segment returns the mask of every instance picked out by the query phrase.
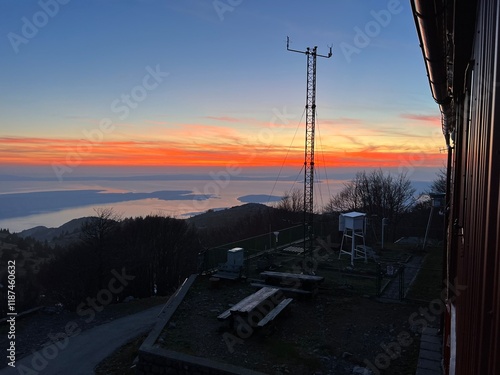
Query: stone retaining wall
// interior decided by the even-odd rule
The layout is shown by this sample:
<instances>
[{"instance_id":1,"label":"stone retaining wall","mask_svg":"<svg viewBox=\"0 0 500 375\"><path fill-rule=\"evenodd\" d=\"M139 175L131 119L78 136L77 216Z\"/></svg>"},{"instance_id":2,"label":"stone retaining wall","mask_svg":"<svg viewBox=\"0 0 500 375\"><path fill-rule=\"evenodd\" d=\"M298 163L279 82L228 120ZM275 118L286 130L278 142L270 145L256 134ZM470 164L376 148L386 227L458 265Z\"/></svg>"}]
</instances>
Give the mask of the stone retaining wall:
<instances>
[{"instance_id":1,"label":"stone retaining wall","mask_svg":"<svg viewBox=\"0 0 500 375\"><path fill-rule=\"evenodd\" d=\"M185 375L261 375L265 374L258 372L232 365L220 363L206 359L192 356L186 354L158 348L151 348L148 350L141 350L139 366L137 373L141 375L146 374Z\"/></svg>"},{"instance_id":2,"label":"stone retaining wall","mask_svg":"<svg viewBox=\"0 0 500 375\"><path fill-rule=\"evenodd\" d=\"M139 349L138 363L136 374L141 375L157 374L164 375L252 375L266 375L262 373L236 366L222 363L161 348L154 344L167 324L186 295L189 289L194 282L197 275L191 275L168 302L162 312L159 320Z\"/></svg>"}]
</instances>

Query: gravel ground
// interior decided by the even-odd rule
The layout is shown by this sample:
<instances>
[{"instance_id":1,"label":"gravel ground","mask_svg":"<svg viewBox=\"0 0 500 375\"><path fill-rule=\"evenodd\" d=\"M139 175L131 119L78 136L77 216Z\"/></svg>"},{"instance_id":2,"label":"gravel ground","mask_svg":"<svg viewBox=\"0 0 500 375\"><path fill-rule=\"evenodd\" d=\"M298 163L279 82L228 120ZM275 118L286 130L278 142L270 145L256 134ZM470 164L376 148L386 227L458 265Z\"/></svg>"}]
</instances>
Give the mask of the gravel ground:
<instances>
[{"instance_id":1,"label":"gravel ground","mask_svg":"<svg viewBox=\"0 0 500 375\"><path fill-rule=\"evenodd\" d=\"M207 277L199 277L159 339L160 345L170 349L241 366L271 374L363 374L362 369L369 360L374 365L378 355L380 368L384 366L383 374L414 374L419 350L419 335L409 323L409 317L418 310L418 305L397 303L382 303L370 298L352 294L348 291L337 289L324 289L313 299L295 299L291 306L290 313L278 321L273 329L255 333L250 337L234 343L231 351L227 344L230 331L226 324L217 320L217 315L257 289L244 282L225 282L217 289L210 289ZM387 355L379 356L390 343L397 343L399 334L412 343L402 348L398 355L391 358ZM377 368L365 374L376 373Z\"/></svg>"}]
</instances>

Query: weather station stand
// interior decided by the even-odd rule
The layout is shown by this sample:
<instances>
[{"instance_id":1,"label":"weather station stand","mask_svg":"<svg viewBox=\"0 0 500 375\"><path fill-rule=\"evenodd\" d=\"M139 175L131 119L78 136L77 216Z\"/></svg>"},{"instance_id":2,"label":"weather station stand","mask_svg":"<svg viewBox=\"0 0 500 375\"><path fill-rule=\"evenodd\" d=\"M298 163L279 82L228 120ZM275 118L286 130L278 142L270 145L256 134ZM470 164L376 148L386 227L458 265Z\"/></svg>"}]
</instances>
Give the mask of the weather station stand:
<instances>
[{"instance_id":1,"label":"weather station stand","mask_svg":"<svg viewBox=\"0 0 500 375\"><path fill-rule=\"evenodd\" d=\"M343 254L351 256L351 265L354 266L354 260L359 259L364 259L365 263L367 263L367 257L365 239L364 232L365 234L365 223L366 213L352 212L344 214L340 214L339 219L339 231L343 232L342 240L340 245L339 260ZM351 245L350 249L344 249L344 244L348 244L350 240ZM362 244L356 245L356 241L357 237Z\"/></svg>"}]
</instances>

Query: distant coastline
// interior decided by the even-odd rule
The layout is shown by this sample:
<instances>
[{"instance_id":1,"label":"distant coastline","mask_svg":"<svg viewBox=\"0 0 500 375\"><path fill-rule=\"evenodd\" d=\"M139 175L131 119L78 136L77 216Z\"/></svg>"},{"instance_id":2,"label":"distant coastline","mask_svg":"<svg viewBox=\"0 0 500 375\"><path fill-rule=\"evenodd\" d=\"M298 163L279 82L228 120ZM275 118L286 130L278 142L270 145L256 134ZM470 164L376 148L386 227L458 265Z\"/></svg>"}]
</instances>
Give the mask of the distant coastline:
<instances>
[{"instance_id":1,"label":"distant coastline","mask_svg":"<svg viewBox=\"0 0 500 375\"><path fill-rule=\"evenodd\" d=\"M136 193L132 192L124 193L113 193L102 190L60 190L58 191L45 191L21 193L0 194L0 220L11 218L27 216L84 206L108 205L121 202L142 200L147 199L157 199L165 201L174 200L206 200L214 197L210 195L193 194L195 192L188 190L157 191L149 193Z\"/></svg>"},{"instance_id":2,"label":"distant coastline","mask_svg":"<svg viewBox=\"0 0 500 375\"><path fill-rule=\"evenodd\" d=\"M155 214L180 218L187 218L211 210L219 210L250 203L273 204L291 189L302 189L301 176L283 176L279 178L270 174L233 176L230 180L217 180L209 174L172 174L162 175L150 174L146 176L102 176L72 177L63 183L46 176L19 176L3 174L0 178L2 189L0 193L0 228L8 229L12 232L17 232L38 226L57 227L75 218L95 215L95 208L110 207L125 218ZM335 174L335 179L323 180L315 185L315 200L320 207L326 205L330 195L336 194L353 175L345 173ZM418 193L429 187L431 181L411 181Z\"/></svg>"}]
</instances>

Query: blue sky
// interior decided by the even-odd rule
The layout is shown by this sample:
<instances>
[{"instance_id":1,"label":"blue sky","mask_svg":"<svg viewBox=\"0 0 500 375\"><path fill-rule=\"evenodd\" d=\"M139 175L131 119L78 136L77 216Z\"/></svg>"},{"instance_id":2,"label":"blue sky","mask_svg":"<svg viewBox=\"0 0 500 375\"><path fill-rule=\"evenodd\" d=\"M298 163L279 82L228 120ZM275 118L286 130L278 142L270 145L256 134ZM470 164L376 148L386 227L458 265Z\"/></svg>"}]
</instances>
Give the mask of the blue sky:
<instances>
[{"instance_id":1,"label":"blue sky","mask_svg":"<svg viewBox=\"0 0 500 375\"><path fill-rule=\"evenodd\" d=\"M0 53L2 57L0 105L0 168L8 169L34 166L51 174L54 163L74 171L76 167L170 167L221 166L229 159L244 166L279 166L288 149L295 155L288 163L300 162L303 132L301 127L295 137L305 102L306 56L286 51L286 37L290 37L291 47L300 50L317 45L319 53L327 54L330 44L334 50L332 59L318 59L317 106L321 140L329 167L397 166L401 159L415 160L418 167L439 168L445 158L438 153L444 142L440 130L438 109L431 97L409 3L401 1L331 1L193 0L173 1L141 0L57 0L25 1L3 0L0 4ZM287 120L281 121L277 113L288 114ZM104 118L110 121L107 127L99 127ZM128 111L115 111L125 105Z\"/></svg>"}]
</instances>

